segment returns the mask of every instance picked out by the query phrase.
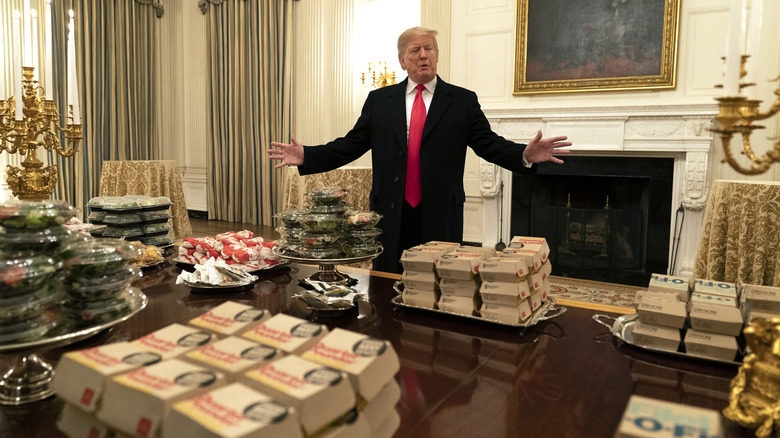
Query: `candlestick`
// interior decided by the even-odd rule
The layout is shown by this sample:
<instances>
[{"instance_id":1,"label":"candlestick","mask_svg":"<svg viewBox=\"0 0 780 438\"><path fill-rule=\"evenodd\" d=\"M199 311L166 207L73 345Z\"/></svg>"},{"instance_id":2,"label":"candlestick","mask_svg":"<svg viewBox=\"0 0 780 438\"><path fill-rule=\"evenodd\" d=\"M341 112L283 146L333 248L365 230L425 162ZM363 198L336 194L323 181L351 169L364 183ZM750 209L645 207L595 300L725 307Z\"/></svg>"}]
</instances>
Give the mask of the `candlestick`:
<instances>
[{"instance_id":1,"label":"candlestick","mask_svg":"<svg viewBox=\"0 0 780 438\"><path fill-rule=\"evenodd\" d=\"M741 63L741 53L744 47L743 39L745 33L743 28L745 9L744 0L732 0L729 20L728 35L726 53L726 67L725 71L724 96L735 96L739 94L739 86Z\"/></svg>"},{"instance_id":2,"label":"candlestick","mask_svg":"<svg viewBox=\"0 0 780 438\"><path fill-rule=\"evenodd\" d=\"M80 114L76 66L75 35L75 25L74 14L72 10L69 11L70 17L68 43L68 100L73 109L73 123L79 123L80 118Z\"/></svg>"},{"instance_id":3,"label":"candlestick","mask_svg":"<svg viewBox=\"0 0 780 438\"><path fill-rule=\"evenodd\" d=\"M23 30L24 40L23 38L24 50L23 61L23 66L32 66L31 62L32 60L32 40L31 19L30 0L25 0L23 7L23 17L24 21Z\"/></svg>"},{"instance_id":4,"label":"candlestick","mask_svg":"<svg viewBox=\"0 0 780 438\"><path fill-rule=\"evenodd\" d=\"M52 100L53 92L53 47L51 12L51 0L47 0L45 10L45 51L44 70L43 75L44 79L45 97L48 100Z\"/></svg>"},{"instance_id":5,"label":"candlestick","mask_svg":"<svg viewBox=\"0 0 780 438\"><path fill-rule=\"evenodd\" d=\"M18 42L19 46L14 48L14 62L13 66L15 90L14 95L16 104L15 113L15 120L22 120L23 117L22 112L23 107L22 98L22 68L21 25L21 17L19 11L15 9L14 14L13 31L14 41Z\"/></svg>"},{"instance_id":6,"label":"candlestick","mask_svg":"<svg viewBox=\"0 0 780 438\"><path fill-rule=\"evenodd\" d=\"M760 60L760 45L763 10L763 0L752 0L747 32L746 54L751 56L747 59L746 66L746 70L747 74L745 78L745 83L756 83ZM755 98L756 94L756 86L746 88L746 93L749 98Z\"/></svg>"},{"instance_id":7,"label":"candlestick","mask_svg":"<svg viewBox=\"0 0 780 438\"><path fill-rule=\"evenodd\" d=\"M32 52L31 59L31 65L35 70L40 79L40 72L38 68L39 64L38 39L37 13L35 9L30 10L31 16L31 36L32 34L31 43Z\"/></svg>"}]
</instances>

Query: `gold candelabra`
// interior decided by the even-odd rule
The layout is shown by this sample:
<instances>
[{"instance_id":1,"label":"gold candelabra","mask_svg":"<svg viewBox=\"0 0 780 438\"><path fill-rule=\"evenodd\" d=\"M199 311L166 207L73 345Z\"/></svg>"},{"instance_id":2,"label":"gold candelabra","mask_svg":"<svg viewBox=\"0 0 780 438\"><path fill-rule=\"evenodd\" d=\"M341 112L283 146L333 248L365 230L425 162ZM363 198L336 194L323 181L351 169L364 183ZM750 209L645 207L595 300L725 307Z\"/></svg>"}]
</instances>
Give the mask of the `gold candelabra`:
<instances>
[{"instance_id":1,"label":"gold candelabra","mask_svg":"<svg viewBox=\"0 0 780 438\"><path fill-rule=\"evenodd\" d=\"M361 81L363 85L366 85L367 75L371 82L370 86L374 88L381 88L388 85L392 85L397 84L395 72L388 73L387 68L387 62L384 62L384 67L382 67L382 62L377 63L380 69L372 68L370 61L368 64L368 76L365 71L361 73Z\"/></svg>"},{"instance_id":2,"label":"gold candelabra","mask_svg":"<svg viewBox=\"0 0 780 438\"><path fill-rule=\"evenodd\" d=\"M780 88L775 88L775 101L766 113L760 113L759 106L762 100L749 99L744 96L727 96L716 98L720 110L716 118L721 128L713 131L720 134L724 155L722 162L727 162L737 171L746 175L756 175L766 172L774 162L780 161L780 138L774 137L773 148L760 157L757 157L750 143L750 136L754 130L766 128L764 126L752 124L753 122L771 117L780 111ZM742 141L742 148L741 153L749 159L750 167L744 167L737 161L732 153L730 146L732 136L737 133L741 135ZM742 56L740 74L740 78L744 77L746 73L744 66L748 56ZM751 83L740 83L739 88L756 85ZM779 81L779 76L772 81Z\"/></svg>"},{"instance_id":3,"label":"gold candelabra","mask_svg":"<svg viewBox=\"0 0 780 438\"><path fill-rule=\"evenodd\" d=\"M37 154L37 148L42 147L48 151L53 151L64 157L71 157L78 151L79 143L82 138L82 126L73 120L72 107L68 117L70 121L64 128L59 125L59 114L56 109L54 100L42 99L38 94L43 91L34 78L34 67L22 67L23 73L22 88L23 116L21 120L16 120L16 97L10 97L4 101L0 100L0 150L26 157L21 163L22 168L7 165L7 182L14 195L21 199L34 200L43 200L50 197L58 179L58 169L56 165L44 166ZM61 144L57 131L64 133L67 142L64 148Z\"/></svg>"}]
</instances>

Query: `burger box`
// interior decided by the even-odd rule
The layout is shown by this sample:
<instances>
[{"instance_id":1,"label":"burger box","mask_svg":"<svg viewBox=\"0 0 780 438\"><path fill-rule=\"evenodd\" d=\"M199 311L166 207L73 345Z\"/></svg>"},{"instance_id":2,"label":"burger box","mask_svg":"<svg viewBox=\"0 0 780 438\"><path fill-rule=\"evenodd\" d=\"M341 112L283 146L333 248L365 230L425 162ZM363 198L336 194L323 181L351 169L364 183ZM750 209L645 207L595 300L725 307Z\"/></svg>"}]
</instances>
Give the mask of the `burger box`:
<instances>
[{"instance_id":1,"label":"burger box","mask_svg":"<svg viewBox=\"0 0 780 438\"><path fill-rule=\"evenodd\" d=\"M688 302L690 291L690 279L686 278L653 273L651 276L648 288L651 291L676 293L681 301Z\"/></svg>"},{"instance_id":2,"label":"burger box","mask_svg":"<svg viewBox=\"0 0 780 438\"><path fill-rule=\"evenodd\" d=\"M634 324L632 334L634 342L639 345L652 348L674 352L678 350L680 344L681 338L679 329L643 322L640 320Z\"/></svg>"},{"instance_id":3,"label":"burger box","mask_svg":"<svg viewBox=\"0 0 780 438\"><path fill-rule=\"evenodd\" d=\"M335 368L344 372L348 375L356 392L366 400L370 401L377 395L382 388L400 369L398 356L389 341L342 329L336 328L301 356L305 359Z\"/></svg>"},{"instance_id":4,"label":"burger box","mask_svg":"<svg viewBox=\"0 0 780 438\"><path fill-rule=\"evenodd\" d=\"M449 278L442 278L439 282L439 289L443 295L467 297L474 297L479 290L480 286L479 277L474 277L473 279L467 280L460 280Z\"/></svg>"},{"instance_id":5,"label":"burger box","mask_svg":"<svg viewBox=\"0 0 780 438\"><path fill-rule=\"evenodd\" d=\"M437 272L441 278L448 278L464 280L472 280L478 273L479 266L483 258L481 254L461 252L451 252L439 258L436 266Z\"/></svg>"},{"instance_id":6,"label":"burger box","mask_svg":"<svg viewBox=\"0 0 780 438\"><path fill-rule=\"evenodd\" d=\"M526 299L530 296L530 289L528 283L524 281L516 283L512 282L497 282L487 281L482 283L482 285L479 290L483 303L499 304L501 305L516 306L522 301Z\"/></svg>"},{"instance_id":7,"label":"burger box","mask_svg":"<svg viewBox=\"0 0 780 438\"><path fill-rule=\"evenodd\" d=\"M686 321L687 312L685 303L680 301L673 301L662 299L647 297L641 301L636 311L638 315L638 319L643 322L670 327L678 329L682 328Z\"/></svg>"},{"instance_id":8,"label":"burger box","mask_svg":"<svg viewBox=\"0 0 780 438\"><path fill-rule=\"evenodd\" d=\"M551 263L547 262L542 265L539 269L530 275L527 279L531 288L538 291L547 280L551 272L552 268Z\"/></svg>"},{"instance_id":9,"label":"burger box","mask_svg":"<svg viewBox=\"0 0 780 438\"><path fill-rule=\"evenodd\" d=\"M722 296L738 300L738 295L736 286L734 283L720 282L708 280L696 279L693 284L693 292L710 295Z\"/></svg>"},{"instance_id":10,"label":"burger box","mask_svg":"<svg viewBox=\"0 0 780 438\"><path fill-rule=\"evenodd\" d=\"M99 406L105 395L106 385L111 377L144 366L159 362L163 359L160 354L143 347L126 342L120 342L66 353L61 358L56 368L50 388L62 399L87 412L93 413Z\"/></svg>"},{"instance_id":11,"label":"burger box","mask_svg":"<svg viewBox=\"0 0 780 438\"><path fill-rule=\"evenodd\" d=\"M655 298L668 300L673 301L679 301L679 296L677 293L665 292L660 292L645 290L639 290L635 292L634 303L634 307L637 308L639 304L644 297L651 297Z\"/></svg>"},{"instance_id":12,"label":"burger box","mask_svg":"<svg viewBox=\"0 0 780 438\"><path fill-rule=\"evenodd\" d=\"M184 355L182 359L192 363L224 374L229 382L237 381L240 374L259 365L282 357L284 353L274 347L255 342L239 337L232 336L199 348Z\"/></svg>"},{"instance_id":13,"label":"burger box","mask_svg":"<svg viewBox=\"0 0 780 438\"><path fill-rule=\"evenodd\" d=\"M477 246L465 245L461 245L452 250L455 252L460 252L475 253L483 255L483 259L487 259L493 257L497 254L495 249L490 247Z\"/></svg>"},{"instance_id":14,"label":"burger box","mask_svg":"<svg viewBox=\"0 0 780 438\"><path fill-rule=\"evenodd\" d=\"M528 319L532 314L529 301L527 300L523 300L516 306L508 306L490 303L483 303L480 312L482 318L489 320L510 324L518 324Z\"/></svg>"},{"instance_id":15,"label":"burger box","mask_svg":"<svg viewBox=\"0 0 780 438\"><path fill-rule=\"evenodd\" d=\"M758 310L773 313L780 313L780 288L771 286L749 285L745 285L743 294L750 310Z\"/></svg>"},{"instance_id":16,"label":"burger box","mask_svg":"<svg viewBox=\"0 0 780 438\"><path fill-rule=\"evenodd\" d=\"M435 309L439 294L436 292L405 287L402 293L402 299L405 304L412 306Z\"/></svg>"},{"instance_id":17,"label":"burger box","mask_svg":"<svg viewBox=\"0 0 780 438\"><path fill-rule=\"evenodd\" d=\"M91 414L85 412L69 403L64 403L56 422L57 429L70 438L114 438L113 432L109 430L108 426L100 422Z\"/></svg>"},{"instance_id":18,"label":"burger box","mask_svg":"<svg viewBox=\"0 0 780 438\"><path fill-rule=\"evenodd\" d=\"M505 248L496 255L501 258L520 259L525 260L530 273L537 271L543 264L542 257L540 253L534 250L514 248Z\"/></svg>"},{"instance_id":19,"label":"burger box","mask_svg":"<svg viewBox=\"0 0 780 438\"><path fill-rule=\"evenodd\" d=\"M328 328L324 325L281 313L279 313L241 334L241 337L276 348L288 354L300 354L308 349L328 333Z\"/></svg>"},{"instance_id":20,"label":"burger box","mask_svg":"<svg viewBox=\"0 0 780 438\"><path fill-rule=\"evenodd\" d=\"M726 361L734 361L738 348L735 336L731 336L713 333L705 332L693 329L688 329L685 338L685 344L686 352L690 355L697 356Z\"/></svg>"},{"instance_id":21,"label":"burger box","mask_svg":"<svg viewBox=\"0 0 780 438\"><path fill-rule=\"evenodd\" d=\"M135 340L130 343L158 353L165 359L173 358L199 347L205 345L218 339L216 335L209 331L205 331L200 329L179 324L172 324Z\"/></svg>"},{"instance_id":22,"label":"burger box","mask_svg":"<svg viewBox=\"0 0 780 438\"><path fill-rule=\"evenodd\" d=\"M528 262L529 267L533 270L539 269L543 264L547 262L550 250L545 238L536 237L514 236L510 242L509 249L515 249L530 253L535 253L535 255L525 257L531 257L534 263Z\"/></svg>"},{"instance_id":23,"label":"burger box","mask_svg":"<svg viewBox=\"0 0 780 438\"><path fill-rule=\"evenodd\" d=\"M438 290L438 279L436 275L433 271L414 271L405 269L402 274L402 281L405 287L434 292Z\"/></svg>"},{"instance_id":24,"label":"burger box","mask_svg":"<svg viewBox=\"0 0 780 438\"><path fill-rule=\"evenodd\" d=\"M546 287L543 286L541 290L535 291L531 294L528 300L532 311L536 312L535 311L541 307L542 303L546 301L548 294L549 286L549 282L545 282Z\"/></svg>"},{"instance_id":25,"label":"burger box","mask_svg":"<svg viewBox=\"0 0 780 438\"><path fill-rule=\"evenodd\" d=\"M116 376L107 382L102 403L96 417L119 431L140 437L150 437L159 436L160 430L172 407L176 402L197 396L222 386L226 383L224 375L196 365L174 358Z\"/></svg>"},{"instance_id":26,"label":"burger box","mask_svg":"<svg viewBox=\"0 0 780 438\"><path fill-rule=\"evenodd\" d=\"M689 311L694 304L701 303L708 304L721 305L738 308L738 304L735 299L721 296L704 294L698 293L692 293L689 300L687 307Z\"/></svg>"},{"instance_id":27,"label":"burger box","mask_svg":"<svg viewBox=\"0 0 780 438\"><path fill-rule=\"evenodd\" d=\"M375 397L369 403L362 400L358 402L358 410L367 421L371 430L376 432L380 429L382 422L390 411L394 411L396 404L400 401L401 389L398 383L394 378L386 383Z\"/></svg>"},{"instance_id":28,"label":"burger box","mask_svg":"<svg viewBox=\"0 0 780 438\"><path fill-rule=\"evenodd\" d=\"M394 410L387 413L384 419L378 429L373 430L372 438L389 438L393 437L400 425L400 415Z\"/></svg>"},{"instance_id":29,"label":"burger box","mask_svg":"<svg viewBox=\"0 0 780 438\"><path fill-rule=\"evenodd\" d=\"M401 321L402 333L401 331L400 340L401 344L405 347L424 349L432 349L435 342L436 331L433 328L417 324Z\"/></svg>"},{"instance_id":30,"label":"burger box","mask_svg":"<svg viewBox=\"0 0 780 438\"><path fill-rule=\"evenodd\" d=\"M341 438L364 437L372 437L372 432L370 426L362 414L359 413L356 409L352 409L322 429L313 434L308 436L308 438Z\"/></svg>"},{"instance_id":31,"label":"burger box","mask_svg":"<svg viewBox=\"0 0 780 438\"><path fill-rule=\"evenodd\" d=\"M528 267L524 259L515 259L495 257L490 257L482 262L479 268L480 277L482 281L501 282L517 282L524 281L529 272Z\"/></svg>"},{"instance_id":32,"label":"burger box","mask_svg":"<svg viewBox=\"0 0 780 438\"><path fill-rule=\"evenodd\" d=\"M780 314L758 310L753 309L749 309L747 313L747 317L745 319L745 324L750 324L753 320L755 318L769 319L776 318L780 318Z\"/></svg>"},{"instance_id":33,"label":"burger box","mask_svg":"<svg viewBox=\"0 0 780 438\"><path fill-rule=\"evenodd\" d=\"M631 395L614 438L667 438L687 436L692 437L722 437L721 415L718 411L653 399L636 395Z\"/></svg>"},{"instance_id":34,"label":"burger box","mask_svg":"<svg viewBox=\"0 0 780 438\"><path fill-rule=\"evenodd\" d=\"M243 375L241 382L262 392L282 403L296 408L305 433L310 435L334 421L354 407L356 402L355 391L346 376L338 370L315 363L294 355L290 355L252 369Z\"/></svg>"},{"instance_id":35,"label":"burger box","mask_svg":"<svg viewBox=\"0 0 780 438\"><path fill-rule=\"evenodd\" d=\"M742 312L735 307L700 303L696 301L692 306L689 314L690 324L693 329L709 332L733 336L738 336L740 333L744 324Z\"/></svg>"},{"instance_id":36,"label":"burger box","mask_svg":"<svg viewBox=\"0 0 780 438\"><path fill-rule=\"evenodd\" d=\"M465 297L457 296L443 295L439 298L438 307L441 310L462 315L472 316L477 308L477 304L474 297Z\"/></svg>"},{"instance_id":37,"label":"burger box","mask_svg":"<svg viewBox=\"0 0 780 438\"><path fill-rule=\"evenodd\" d=\"M453 250L453 246L418 245L411 248L404 250L400 260L404 270L418 271L423 272L433 272L435 269L436 261L443 255Z\"/></svg>"},{"instance_id":38,"label":"burger box","mask_svg":"<svg viewBox=\"0 0 780 438\"><path fill-rule=\"evenodd\" d=\"M172 408L163 428L163 438L207 438L220 437L243 438L284 438L303 437L296 409L283 404L260 392L240 383L232 383L228 385L177 403Z\"/></svg>"},{"instance_id":39,"label":"burger box","mask_svg":"<svg viewBox=\"0 0 780 438\"><path fill-rule=\"evenodd\" d=\"M446 248L448 252L452 252L453 250L461 245L460 243L443 241L437 241L433 240L435 241L431 241L424 243L423 242L423 246L434 246Z\"/></svg>"},{"instance_id":40,"label":"burger box","mask_svg":"<svg viewBox=\"0 0 780 438\"><path fill-rule=\"evenodd\" d=\"M189 321L189 325L206 329L211 331L219 335L228 336L237 334L252 328L257 325L270 318L271 314L267 310L261 309L231 301L226 301L207 312Z\"/></svg>"}]
</instances>

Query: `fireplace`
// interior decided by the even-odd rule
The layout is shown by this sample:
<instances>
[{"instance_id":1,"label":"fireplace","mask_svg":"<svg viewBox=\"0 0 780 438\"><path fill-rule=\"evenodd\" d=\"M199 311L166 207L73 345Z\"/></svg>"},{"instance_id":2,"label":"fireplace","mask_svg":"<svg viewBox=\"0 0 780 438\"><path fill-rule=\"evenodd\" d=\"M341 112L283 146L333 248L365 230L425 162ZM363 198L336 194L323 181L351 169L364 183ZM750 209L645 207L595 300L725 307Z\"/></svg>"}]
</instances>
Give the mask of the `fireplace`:
<instances>
[{"instance_id":1,"label":"fireplace","mask_svg":"<svg viewBox=\"0 0 780 438\"><path fill-rule=\"evenodd\" d=\"M556 108L506 108L486 109L485 113L495 131L509 140L525 143L541 129L545 137L567 135L575 146L563 165L544 164L532 179L519 180L509 171L482 160L472 174L479 183L479 198L468 198L466 211L480 226L464 227L464 239L492 247L501 239L505 242L514 235L531 234L531 226L558 239L569 238L569 253L577 254L580 260L553 258L553 275L568 275L645 286L644 278L652 271L685 277L692 274L711 177L709 168L713 139L711 130L717 109L715 104L605 107L601 106ZM604 260L592 257L605 251L609 254L610 269L603 269ZM622 246L629 256L616 257L615 252Z\"/></svg>"},{"instance_id":2,"label":"fireplace","mask_svg":"<svg viewBox=\"0 0 780 438\"><path fill-rule=\"evenodd\" d=\"M674 167L674 160L669 158L626 157L568 157L565 165L542 165L534 175L512 174L511 234L545 237L550 247L550 259L554 265L556 275L642 286L647 286L651 273L666 273L669 256L668 237L670 233L670 218Z\"/></svg>"}]
</instances>

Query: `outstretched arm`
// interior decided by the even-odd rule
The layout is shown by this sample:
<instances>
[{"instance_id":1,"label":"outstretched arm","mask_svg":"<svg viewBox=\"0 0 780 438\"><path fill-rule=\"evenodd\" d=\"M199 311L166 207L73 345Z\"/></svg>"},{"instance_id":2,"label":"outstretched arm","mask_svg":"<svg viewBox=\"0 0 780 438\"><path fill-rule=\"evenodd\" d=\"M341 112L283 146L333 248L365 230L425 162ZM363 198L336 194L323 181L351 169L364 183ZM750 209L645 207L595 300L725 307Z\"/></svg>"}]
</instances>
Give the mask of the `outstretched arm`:
<instances>
[{"instance_id":1,"label":"outstretched arm","mask_svg":"<svg viewBox=\"0 0 780 438\"><path fill-rule=\"evenodd\" d=\"M279 168L292 165L301 166L304 162L304 158L303 145L297 141L293 133L291 136L291 144L287 144L278 142L272 142L270 145L276 149L268 149L269 158L272 160L281 160L280 164L275 164L274 168Z\"/></svg>"},{"instance_id":2,"label":"outstretched arm","mask_svg":"<svg viewBox=\"0 0 780 438\"><path fill-rule=\"evenodd\" d=\"M565 155L571 152L567 149L559 149L573 145L568 141L566 136L560 136L543 139L541 129L537 134L527 145L524 152L525 159L530 163L538 163L546 161L551 161L560 165L564 162L555 155Z\"/></svg>"}]
</instances>

